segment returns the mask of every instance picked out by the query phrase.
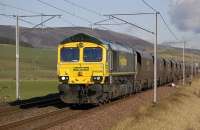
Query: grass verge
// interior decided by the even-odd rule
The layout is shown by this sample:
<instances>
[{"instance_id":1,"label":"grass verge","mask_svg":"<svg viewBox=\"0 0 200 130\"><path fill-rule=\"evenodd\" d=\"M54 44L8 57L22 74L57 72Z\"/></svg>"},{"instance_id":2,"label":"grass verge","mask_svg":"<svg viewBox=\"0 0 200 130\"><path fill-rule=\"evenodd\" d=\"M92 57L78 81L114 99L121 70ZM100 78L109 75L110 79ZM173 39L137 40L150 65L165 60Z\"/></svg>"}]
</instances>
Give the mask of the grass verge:
<instances>
[{"instance_id":1,"label":"grass verge","mask_svg":"<svg viewBox=\"0 0 200 130\"><path fill-rule=\"evenodd\" d=\"M130 114L130 116L125 119L124 119L117 124L117 125L112 128L112 130L122 130L120 129L129 130L199 130L200 128L200 80L197 80L193 82L192 86L181 87L177 88L177 90L174 94L167 98L160 101L159 104L155 105L148 104L142 107L137 111L134 112Z\"/></svg>"},{"instance_id":2,"label":"grass verge","mask_svg":"<svg viewBox=\"0 0 200 130\"><path fill-rule=\"evenodd\" d=\"M30 81L26 80L28 81L21 81L20 84L20 93L21 99L28 99L34 97L44 96L52 93L56 93L57 91L57 86L58 82L55 80L40 80ZM16 96L15 91L16 90L15 85L15 80L10 81L6 80L1 80L0 83L0 102L3 102L14 101Z\"/></svg>"}]
</instances>

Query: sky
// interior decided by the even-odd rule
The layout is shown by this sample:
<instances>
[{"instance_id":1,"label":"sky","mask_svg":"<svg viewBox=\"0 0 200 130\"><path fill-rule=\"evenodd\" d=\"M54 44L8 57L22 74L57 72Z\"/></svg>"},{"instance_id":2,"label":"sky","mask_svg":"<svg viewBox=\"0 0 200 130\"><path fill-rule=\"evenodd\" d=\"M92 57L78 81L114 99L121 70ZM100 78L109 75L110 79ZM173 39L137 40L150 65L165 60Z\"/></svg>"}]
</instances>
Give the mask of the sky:
<instances>
[{"instance_id":1,"label":"sky","mask_svg":"<svg viewBox=\"0 0 200 130\"><path fill-rule=\"evenodd\" d=\"M116 19L111 20L103 23L110 23L119 24L121 25L106 25L102 26L96 25L92 25L96 22L107 19L109 18L102 15L108 14L125 13L133 13L144 12L153 13L153 10L144 4L142 0L0 0L0 14L23 15L48 14L57 14L62 15L61 18L57 17L45 23L44 27L68 27L77 26L90 27L110 30L135 36L151 42L155 42L155 35L153 35L140 29L127 24L120 24L122 22ZM154 8L161 13L165 21L170 28L178 39L178 41L186 40L187 42L186 47L200 49L200 43L199 45L200 37L200 9L199 11L200 4L200 0L144 0L148 3ZM149 30L155 33L155 15L142 15L138 16L117 16L120 18ZM158 18L158 40L159 44L166 42L172 42L177 41L175 37L169 32L162 20L160 16ZM33 25L20 21L20 26L32 27L50 17L36 17L34 18L23 18L27 21L30 21ZM10 17L0 16L0 25L16 25L16 20ZM171 45L181 47L183 44L175 44ZM45 4L46 3L58 8L56 9Z\"/></svg>"}]
</instances>

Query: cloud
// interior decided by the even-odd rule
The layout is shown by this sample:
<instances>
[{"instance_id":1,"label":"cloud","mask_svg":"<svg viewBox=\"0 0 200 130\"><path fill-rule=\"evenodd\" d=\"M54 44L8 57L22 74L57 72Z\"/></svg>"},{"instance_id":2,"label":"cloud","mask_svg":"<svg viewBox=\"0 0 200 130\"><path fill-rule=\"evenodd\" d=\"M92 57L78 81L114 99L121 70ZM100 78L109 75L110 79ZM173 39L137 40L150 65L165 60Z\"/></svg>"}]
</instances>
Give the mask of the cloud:
<instances>
[{"instance_id":1,"label":"cloud","mask_svg":"<svg viewBox=\"0 0 200 130\"><path fill-rule=\"evenodd\" d=\"M172 24L174 24L179 30L184 31L189 31L200 34L200 0L171 0L170 12L169 10L169 12Z\"/></svg>"}]
</instances>

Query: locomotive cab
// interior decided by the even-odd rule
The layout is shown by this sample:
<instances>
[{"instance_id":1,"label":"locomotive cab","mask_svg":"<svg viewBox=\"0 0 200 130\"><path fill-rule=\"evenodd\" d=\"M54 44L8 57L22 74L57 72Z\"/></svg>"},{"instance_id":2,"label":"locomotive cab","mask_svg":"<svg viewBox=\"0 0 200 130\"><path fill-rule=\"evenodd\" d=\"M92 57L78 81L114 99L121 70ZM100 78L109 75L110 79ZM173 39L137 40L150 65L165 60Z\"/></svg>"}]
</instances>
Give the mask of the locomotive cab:
<instances>
[{"instance_id":1,"label":"locomotive cab","mask_svg":"<svg viewBox=\"0 0 200 130\"><path fill-rule=\"evenodd\" d=\"M104 82L105 78L104 74L106 73L105 64L106 66L106 48L103 46L88 42L71 42L73 43L69 43L59 46L58 51L58 77L60 82L68 84L77 84L88 85L98 83L102 84Z\"/></svg>"}]
</instances>

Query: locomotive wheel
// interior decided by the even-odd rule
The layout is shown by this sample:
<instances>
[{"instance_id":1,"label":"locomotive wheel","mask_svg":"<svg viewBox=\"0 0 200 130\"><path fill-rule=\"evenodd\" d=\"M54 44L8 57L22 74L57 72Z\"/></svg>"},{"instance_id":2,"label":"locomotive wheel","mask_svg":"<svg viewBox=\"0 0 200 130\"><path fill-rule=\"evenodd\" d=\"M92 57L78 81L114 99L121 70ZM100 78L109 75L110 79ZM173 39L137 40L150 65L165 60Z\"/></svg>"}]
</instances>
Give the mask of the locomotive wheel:
<instances>
[{"instance_id":1,"label":"locomotive wheel","mask_svg":"<svg viewBox=\"0 0 200 130\"><path fill-rule=\"evenodd\" d=\"M141 83L138 87L137 93L140 93L142 90L142 85Z\"/></svg>"}]
</instances>

